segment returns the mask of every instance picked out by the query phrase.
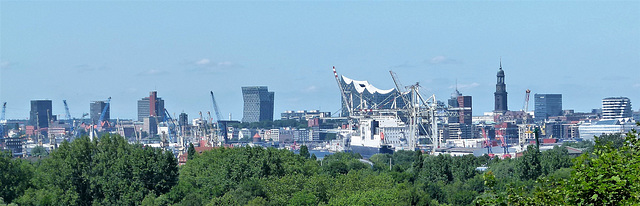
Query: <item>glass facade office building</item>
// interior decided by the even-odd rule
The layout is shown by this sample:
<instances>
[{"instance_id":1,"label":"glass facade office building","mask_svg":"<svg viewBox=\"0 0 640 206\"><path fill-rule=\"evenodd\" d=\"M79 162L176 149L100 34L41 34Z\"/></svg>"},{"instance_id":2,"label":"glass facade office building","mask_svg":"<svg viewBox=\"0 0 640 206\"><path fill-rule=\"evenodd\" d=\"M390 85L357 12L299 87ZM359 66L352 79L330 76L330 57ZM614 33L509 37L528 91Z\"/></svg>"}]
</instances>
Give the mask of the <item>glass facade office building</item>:
<instances>
[{"instance_id":1,"label":"glass facade office building","mask_svg":"<svg viewBox=\"0 0 640 206\"><path fill-rule=\"evenodd\" d=\"M535 106L534 116L536 121L543 121L553 116L561 116L563 111L562 108L562 94L535 94L534 98Z\"/></svg>"},{"instance_id":2,"label":"glass facade office building","mask_svg":"<svg viewBox=\"0 0 640 206\"><path fill-rule=\"evenodd\" d=\"M52 101L50 100L32 100L31 103L30 117L29 121L29 125L35 126L38 128L48 128L49 126L49 120L56 117L52 117Z\"/></svg>"},{"instance_id":3,"label":"glass facade office building","mask_svg":"<svg viewBox=\"0 0 640 206\"><path fill-rule=\"evenodd\" d=\"M602 111L603 119L612 119L625 118L629 118L633 116L631 102L629 98L625 97L611 97L602 99Z\"/></svg>"},{"instance_id":4,"label":"glass facade office building","mask_svg":"<svg viewBox=\"0 0 640 206\"><path fill-rule=\"evenodd\" d=\"M274 107L274 92L269 92L267 86L250 86L248 87L242 87L242 91L243 95L244 105L242 122L250 122L269 121L273 121Z\"/></svg>"},{"instance_id":5,"label":"glass facade office building","mask_svg":"<svg viewBox=\"0 0 640 206\"><path fill-rule=\"evenodd\" d=\"M102 112L106 106L106 102L102 101L95 101L90 104L90 115L92 124L97 124L99 123L99 119L102 114ZM110 118L110 108L107 108L106 112L105 113L104 120L109 120Z\"/></svg>"}]
</instances>

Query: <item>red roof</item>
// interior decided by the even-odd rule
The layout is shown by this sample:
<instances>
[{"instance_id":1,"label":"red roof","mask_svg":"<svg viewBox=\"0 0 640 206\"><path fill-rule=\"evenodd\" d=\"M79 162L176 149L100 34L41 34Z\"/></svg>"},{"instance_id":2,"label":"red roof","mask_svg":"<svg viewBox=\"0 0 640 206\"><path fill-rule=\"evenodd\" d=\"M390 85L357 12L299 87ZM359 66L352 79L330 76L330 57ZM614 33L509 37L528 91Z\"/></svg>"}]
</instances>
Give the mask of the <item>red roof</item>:
<instances>
[{"instance_id":1,"label":"red roof","mask_svg":"<svg viewBox=\"0 0 640 206\"><path fill-rule=\"evenodd\" d=\"M208 147L204 146L206 147L195 147L193 148L197 151L195 152L202 153L204 151L208 151L213 149L213 147Z\"/></svg>"}]
</instances>

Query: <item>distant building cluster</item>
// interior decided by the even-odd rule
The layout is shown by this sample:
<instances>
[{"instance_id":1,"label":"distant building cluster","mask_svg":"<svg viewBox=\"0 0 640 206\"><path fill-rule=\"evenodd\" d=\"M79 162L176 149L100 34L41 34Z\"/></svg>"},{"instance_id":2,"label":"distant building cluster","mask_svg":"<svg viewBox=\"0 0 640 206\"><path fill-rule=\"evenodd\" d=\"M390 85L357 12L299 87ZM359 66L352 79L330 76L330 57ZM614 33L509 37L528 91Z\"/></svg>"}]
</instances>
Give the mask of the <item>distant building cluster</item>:
<instances>
[{"instance_id":1,"label":"distant building cluster","mask_svg":"<svg viewBox=\"0 0 640 206\"><path fill-rule=\"evenodd\" d=\"M62 119L52 113L52 100L32 100L28 120L7 120L0 117L0 147L12 151L16 156L25 155L38 144L51 148L65 140L71 140L81 135L95 136L103 132L117 133L132 141L167 148L184 146L188 142L198 144L199 148L210 148L225 143L250 142L256 144L289 144L301 142L329 142L345 145L349 142L335 139L344 135L337 131L352 127L342 118L332 117L332 113L318 110L290 110L280 113L280 120L293 120L304 123L296 126L254 126L274 120L275 92L269 90L267 86L246 86L241 88L244 103L242 121L222 120L211 91L214 111L204 112L189 115L185 113L174 114L165 109L165 100L158 96L158 91L150 91L149 95L137 100L137 119L131 120L114 119L111 115L110 99L89 102L89 113L84 113L82 117L71 118L65 100L66 117ZM456 88L449 99L437 102L437 130L434 130L447 148L498 148L521 148L535 140L533 130L538 128L544 143L591 140L598 135L624 133L638 128L634 123L640 120L640 110L634 112L629 97L607 97L602 99L602 107L583 113L563 108L563 95L555 93L534 93L532 102L533 110L529 110L529 90L526 91L526 100L522 110L509 110L505 73L501 61L496 77L496 86L494 94L494 110L478 116L473 116L473 98L463 94ZM341 88L342 111L334 116L348 117L350 111L372 110L405 108L408 97L396 88L384 90L376 88L367 81L355 80L335 74ZM385 134L402 136L391 129ZM427 133L426 129L420 127L418 133Z\"/></svg>"},{"instance_id":2,"label":"distant building cluster","mask_svg":"<svg viewBox=\"0 0 640 206\"><path fill-rule=\"evenodd\" d=\"M501 63L497 75L496 91L494 92L495 104L494 112L487 112L482 116L473 116L469 122L465 114L466 110L471 111L472 105L463 105L464 102L471 102L471 97L465 97L456 89L452 96L441 110L442 116L438 128L439 134L446 143L447 147L458 148L478 148L487 147L487 139L489 143L488 147L496 147L492 150L501 150L501 147L520 149L534 141L534 129L539 128L543 143L557 143L563 141L577 141L588 140L593 141L594 136L599 136L603 134L623 134L637 127L634 122L640 121L640 111L633 112L630 99L625 97L609 97L602 99L602 107L588 112L577 112L563 109L563 94L555 94L536 93L533 98L534 110L528 112L529 91L526 92L526 103L522 110L518 111L507 110L507 96L505 74ZM475 152L486 153L486 150L474 149Z\"/></svg>"},{"instance_id":3,"label":"distant building cluster","mask_svg":"<svg viewBox=\"0 0 640 206\"><path fill-rule=\"evenodd\" d=\"M282 113L281 114L281 120L295 120L304 121L315 118L322 118L331 117L331 112L322 112L318 110L312 110L306 111L308 110L304 110L300 111L286 111Z\"/></svg>"}]
</instances>

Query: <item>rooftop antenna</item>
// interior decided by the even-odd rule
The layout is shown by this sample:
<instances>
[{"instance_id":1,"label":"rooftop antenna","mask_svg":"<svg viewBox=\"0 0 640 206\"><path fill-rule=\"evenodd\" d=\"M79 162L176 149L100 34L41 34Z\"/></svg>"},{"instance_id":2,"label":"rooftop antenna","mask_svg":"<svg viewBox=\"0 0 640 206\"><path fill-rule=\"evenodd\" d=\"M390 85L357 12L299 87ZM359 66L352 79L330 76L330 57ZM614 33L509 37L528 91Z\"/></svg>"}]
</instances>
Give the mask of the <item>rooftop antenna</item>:
<instances>
[{"instance_id":1,"label":"rooftop antenna","mask_svg":"<svg viewBox=\"0 0 640 206\"><path fill-rule=\"evenodd\" d=\"M455 84L455 88L456 92L458 92L458 88L457 79L456 77Z\"/></svg>"}]
</instances>

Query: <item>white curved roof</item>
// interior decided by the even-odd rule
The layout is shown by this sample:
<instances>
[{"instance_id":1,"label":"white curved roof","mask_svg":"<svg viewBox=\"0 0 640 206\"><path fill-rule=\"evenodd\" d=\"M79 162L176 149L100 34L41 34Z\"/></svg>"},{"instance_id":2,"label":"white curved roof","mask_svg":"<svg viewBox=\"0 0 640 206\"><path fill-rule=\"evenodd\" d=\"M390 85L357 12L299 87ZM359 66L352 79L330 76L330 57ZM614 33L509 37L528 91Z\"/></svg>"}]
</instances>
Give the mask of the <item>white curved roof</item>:
<instances>
[{"instance_id":1,"label":"white curved roof","mask_svg":"<svg viewBox=\"0 0 640 206\"><path fill-rule=\"evenodd\" d=\"M358 92L361 93L366 89L369 93L374 93L387 94L395 90L394 88L386 90L379 89L370 84L368 81L362 81L350 79L342 75L341 76L343 80L346 84L352 84L353 82L353 85Z\"/></svg>"}]
</instances>

